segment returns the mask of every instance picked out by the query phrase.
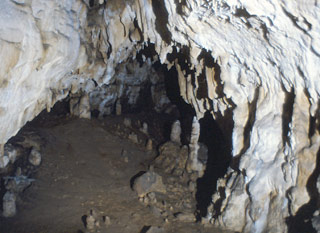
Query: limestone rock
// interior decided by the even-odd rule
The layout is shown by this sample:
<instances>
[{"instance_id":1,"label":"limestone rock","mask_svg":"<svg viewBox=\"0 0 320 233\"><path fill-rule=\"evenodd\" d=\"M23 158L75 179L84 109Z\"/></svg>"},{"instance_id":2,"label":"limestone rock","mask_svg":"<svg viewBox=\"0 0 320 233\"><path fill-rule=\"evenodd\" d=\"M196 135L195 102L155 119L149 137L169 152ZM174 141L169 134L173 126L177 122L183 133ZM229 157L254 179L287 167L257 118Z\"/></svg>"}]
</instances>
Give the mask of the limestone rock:
<instances>
[{"instance_id":1,"label":"limestone rock","mask_svg":"<svg viewBox=\"0 0 320 233\"><path fill-rule=\"evenodd\" d=\"M116 102L116 115L118 115L118 116L122 114L122 106L119 98Z\"/></svg>"},{"instance_id":2,"label":"limestone rock","mask_svg":"<svg viewBox=\"0 0 320 233\"><path fill-rule=\"evenodd\" d=\"M140 131L146 135L148 135L148 124L145 122L143 122L142 127L141 126Z\"/></svg>"},{"instance_id":3,"label":"limestone rock","mask_svg":"<svg viewBox=\"0 0 320 233\"><path fill-rule=\"evenodd\" d=\"M0 55L5 58L0 65L0 132L0 148L28 121L34 118L44 109L50 110L55 103L73 93L83 93L88 79L94 80L95 90L90 92L90 106L102 116L113 112L116 98L126 98L130 106L136 105L141 91L149 85L152 97L160 107L165 106L160 94L164 88L156 89L165 82L154 82L150 76L162 80L152 67L151 58L144 57L144 64L130 64L130 60L135 60L138 50L152 43L159 62L177 70L180 96L193 107L199 120L209 111L230 140L232 163L238 165L234 170L230 168L217 190L225 190L225 197L218 200L221 205L221 215L214 221L218 226L236 231L253 232L284 232L288 231L285 219L297 213L310 199L306 185L315 168L320 136L317 127L319 120L319 81L320 51L320 4L316 1L271 0L267 1L224 1L220 0L204 1L179 1L167 0L154 7L154 1L135 0L114 6L112 1L105 1L106 7L102 7L96 14L88 14L88 1L53 0L23 1L2 0L0 4ZM197 144L192 142L190 169L202 170L196 159ZM10 159L0 154L0 167L6 167ZM158 30L161 23L165 26Z\"/></svg>"},{"instance_id":4,"label":"limestone rock","mask_svg":"<svg viewBox=\"0 0 320 233\"><path fill-rule=\"evenodd\" d=\"M159 151L159 155L155 160L155 165L161 168L166 172L170 174L181 175L182 175L186 168L186 164L188 157L188 149L186 146L180 147L180 145L176 143L170 141L160 146Z\"/></svg>"},{"instance_id":5,"label":"limestone rock","mask_svg":"<svg viewBox=\"0 0 320 233\"><path fill-rule=\"evenodd\" d=\"M85 94L80 97L74 97L70 99L70 111L71 115L77 116L80 118L90 119L91 117L91 111L89 98L88 94Z\"/></svg>"},{"instance_id":6,"label":"limestone rock","mask_svg":"<svg viewBox=\"0 0 320 233\"><path fill-rule=\"evenodd\" d=\"M10 144L7 143L4 147L4 156L7 156L12 164L16 161L17 158L21 156L21 152L20 148L16 147L18 146L12 146L14 145Z\"/></svg>"},{"instance_id":7,"label":"limestone rock","mask_svg":"<svg viewBox=\"0 0 320 233\"><path fill-rule=\"evenodd\" d=\"M150 139L148 139L146 145L146 150L151 151L153 148L153 141Z\"/></svg>"},{"instance_id":8,"label":"limestone rock","mask_svg":"<svg viewBox=\"0 0 320 233\"><path fill-rule=\"evenodd\" d=\"M193 215L195 214L189 213L179 213L175 214L175 216L176 217L178 221L185 222L195 222L196 220L195 216Z\"/></svg>"},{"instance_id":9,"label":"limestone rock","mask_svg":"<svg viewBox=\"0 0 320 233\"><path fill-rule=\"evenodd\" d=\"M3 216L6 217L12 217L16 215L16 198L15 194L9 191L7 191L3 197Z\"/></svg>"},{"instance_id":10,"label":"limestone rock","mask_svg":"<svg viewBox=\"0 0 320 233\"><path fill-rule=\"evenodd\" d=\"M181 144L181 128L180 121L178 120L176 121L172 124L172 125L170 137L170 140L173 142L177 142L175 143Z\"/></svg>"},{"instance_id":11,"label":"limestone rock","mask_svg":"<svg viewBox=\"0 0 320 233\"><path fill-rule=\"evenodd\" d=\"M129 128L130 127L132 126L131 119L129 118L124 118L124 125Z\"/></svg>"},{"instance_id":12,"label":"limestone rock","mask_svg":"<svg viewBox=\"0 0 320 233\"><path fill-rule=\"evenodd\" d=\"M158 227L152 226L145 232L148 233L165 233L165 231L162 227Z\"/></svg>"},{"instance_id":13,"label":"limestone rock","mask_svg":"<svg viewBox=\"0 0 320 233\"><path fill-rule=\"evenodd\" d=\"M148 171L139 177L135 179L133 187L134 191L135 190L139 197L142 197L151 192L155 192L166 193L166 188L164 184L163 185L162 177L156 173L151 171Z\"/></svg>"},{"instance_id":14,"label":"limestone rock","mask_svg":"<svg viewBox=\"0 0 320 233\"><path fill-rule=\"evenodd\" d=\"M132 142L136 144L140 143L139 142L137 134L136 134L132 132L128 135L128 139Z\"/></svg>"},{"instance_id":15,"label":"limestone rock","mask_svg":"<svg viewBox=\"0 0 320 233\"><path fill-rule=\"evenodd\" d=\"M7 190L13 193L19 193L23 192L26 188L30 186L33 181L35 181L35 180L22 175L16 175L18 176L10 177L4 177L5 182L5 186Z\"/></svg>"},{"instance_id":16,"label":"limestone rock","mask_svg":"<svg viewBox=\"0 0 320 233\"><path fill-rule=\"evenodd\" d=\"M187 164L187 170L190 174L192 171L197 172L198 172L199 175L197 176L201 177L203 175L205 168L205 164L201 163L201 162L198 157L199 148L200 148L198 141L199 140L200 132L200 125L198 120L194 116L192 124L191 138L189 146L189 156Z\"/></svg>"},{"instance_id":17,"label":"limestone rock","mask_svg":"<svg viewBox=\"0 0 320 233\"><path fill-rule=\"evenodd\" d=\"M8 156L0 156L0 168L4 168L9 164L10 160Z\"/></svg>"},{"instance_id":18,"label":"limestone rock","mask_svg":"<svg viewBox=\"0 0 320 233\"><path fill-rule=\"evenodd\" d=\"M312 219L312 225L313 227L317 232L318 233L320 232L320 221L319 210L317 214L315 214L315 215Z\"/></svg>"},{"instance_id":19,"label":"limestone rock","mask_svg":"<svg viewBox=\"0 0 320 233\"><path fill-rule=\"evenodd\" d=\"M35 166L39 166L41 163L42 157L41 159L41 154L37 149L33 148L30 153L29 156L28 160L31 164Z\"/></svg>"},{"instance_id":20,"label":"limestone rock","mask_svg":"<svg viewBox=\"0 0 320 233\"><path fill-rule=\"evenodd\" d=\"M96 210L90 210L86 218L86 227L89 233L97 232L96 231L99 227L100 229L100 223L98 218L99 218L98 214Z\"/></svg>"},{"instance_id":21,"label":"limestone rock","mask_svg":"<svg viewBox=\"0 0 320 233\"><path fill-rule=\"evenodd\" d=\"M103 219L104 222L106 226L112 225L111 224L111 220L109 216L104 216Z\"/></svg>"}]
</instances>

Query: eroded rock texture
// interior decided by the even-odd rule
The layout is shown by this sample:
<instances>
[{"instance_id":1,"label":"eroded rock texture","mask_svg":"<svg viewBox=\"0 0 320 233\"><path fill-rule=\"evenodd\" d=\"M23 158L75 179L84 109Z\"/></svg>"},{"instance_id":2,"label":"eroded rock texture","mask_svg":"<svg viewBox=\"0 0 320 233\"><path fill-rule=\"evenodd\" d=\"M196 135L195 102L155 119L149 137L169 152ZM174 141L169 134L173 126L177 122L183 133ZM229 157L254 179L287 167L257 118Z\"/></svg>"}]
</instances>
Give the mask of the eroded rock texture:
<instances>
[{"instance_id":1,"label":"eroded rock texture","mask_svg":"<svg viewBox=\"0 0 320 233\"><path fill-rule=\"evenodd\" d=\"M208 110L232 140L232 164L225 177L218 181L217 193L213 197L213 204L209 207L208 220L222 227L238 231L251 232L284 232L288 229L285 219L294 218L302 207L313 201L316 190L310 177L315 176L317 156L320 140L318 128L318 115L320 48L320 3L313 1L270 0L266 1L224 0L199 1L193 0L132 0L84 1L76 0L2 0L0 4L0 44L2 61L0 65L0 142L2 146L28 121L32 119L43 109L50 110L54 103L70 94L80 93L89 94L94 88L112 84L117 67L135 57L138 51L148 45L154 44L155 54L151 54L149 59L159 60L169 68L175 67L179 76L180 93L184 100L193 106L199 120ZM1 155L1 165L8 163L9 159Z\"/></svg>"}]
</instances>

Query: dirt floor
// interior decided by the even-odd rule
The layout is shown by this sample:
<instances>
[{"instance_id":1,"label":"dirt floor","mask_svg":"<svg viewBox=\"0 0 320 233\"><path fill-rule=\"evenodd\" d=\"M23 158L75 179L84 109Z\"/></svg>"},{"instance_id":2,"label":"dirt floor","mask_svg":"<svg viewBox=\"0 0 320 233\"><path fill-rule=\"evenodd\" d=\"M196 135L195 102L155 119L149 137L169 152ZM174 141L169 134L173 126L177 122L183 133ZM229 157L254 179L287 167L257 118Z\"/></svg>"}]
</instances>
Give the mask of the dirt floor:
<instances>
[{"instance_id":1,"label":"dirt floor","mask_svg":"<svg viewBox=\"0 0 320 233\"><path fill-rule=\"evenodd\" d=\"M163 216L154 213L151 207L139 202L137 195L130 187L130 179L141 171L147 171L149 162L154 159L156 152L146 150L143 146L135 144L121 135L122 124L116 124L119 120L112 118L101 120L94 119L90 120L67 118L59 121L31 125L27 130L31 130L37 132L45 142L41 152L42 156L42 164L33 175L35 182L21 194L17 201L17 216L10 218L0 217L0 233L78 233L87 231L84 225L84 220L91 210L97 212L101 227L100 232L117 233L136 233L145 232L146 226L160 226L164 228L165 232L188 233L225 232L217 229L205 227L198 223L187 223L171 220L167 222ZM102 218L109 218L111 222L107 225L103 225Z\"/></svg>"}]
</instances>

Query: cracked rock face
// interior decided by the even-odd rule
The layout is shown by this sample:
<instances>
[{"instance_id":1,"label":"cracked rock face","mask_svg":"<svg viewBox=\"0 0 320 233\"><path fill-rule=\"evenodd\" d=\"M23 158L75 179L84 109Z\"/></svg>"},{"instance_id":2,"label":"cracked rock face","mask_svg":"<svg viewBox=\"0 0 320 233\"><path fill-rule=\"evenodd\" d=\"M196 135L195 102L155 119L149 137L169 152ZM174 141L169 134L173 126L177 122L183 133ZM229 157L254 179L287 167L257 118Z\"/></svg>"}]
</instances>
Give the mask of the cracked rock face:
<instances>
[{"instance_id":1,"label":"cracked rock face","mask_svg":"<svg viewBox=\"0 0 320 233\"><path fill-rule=\"evenodd\" d=\"M219 180L217 190L223 190L224 194L216 193L207 218L213 223L224 228L247 232L283 232L289 229L284 219L298 215L299 209L311 202L309 178L314 176L320 140L318 128L319 97L320 33L320 3L313 1L270 0L262 2L257 0L248 1L242 0L181 1L173 0L90 1L70 0L2 0L0 4L0 51L2 59L0 66L0 140L1 148L28 121L32 119L44 109L50 110L55 102L64 98L71 93L84 92L88 94L93 90L92 82L101 87L111 83L119 64L135 57L139 50L152 43L156 53L153 57L169 67L176 67L182 99L193 106L199 119L209 110L232 140L232 165L225 176ZM0 161L4 161L3 152ZM222 204L217 206L215 200ZM4 167L6 162L0 162Z\"/></svg>"}]
</instances>

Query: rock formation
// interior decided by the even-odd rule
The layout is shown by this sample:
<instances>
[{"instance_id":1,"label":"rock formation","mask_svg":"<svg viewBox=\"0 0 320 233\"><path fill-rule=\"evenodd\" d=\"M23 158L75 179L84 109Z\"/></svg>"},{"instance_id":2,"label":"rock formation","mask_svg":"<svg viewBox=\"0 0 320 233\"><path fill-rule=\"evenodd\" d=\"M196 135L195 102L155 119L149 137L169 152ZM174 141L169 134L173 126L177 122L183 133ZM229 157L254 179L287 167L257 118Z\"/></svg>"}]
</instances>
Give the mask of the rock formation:
<instances>
[{"instance_id":1,"label":"rock formation","mask_svg":"<svg viewBox=\"0 0 320 233\"><path fill-rule=\"evenodd\" d=\"M232 164L224 178L219 180L217 190L223 190L224 194L214 193L211 209L207 217L210 221L224 228L246 232L284 232L288 229L285 219L296 216L300 208L310 202L309 180L315 171L320 140L318 126L319 97L320 33L320 4L316 1L270 0L266 1L222 0L199 1L195 0L118 0L98 1L78 0L2 0L0 4L0 52L2 59L0 66L0 141L2 152L5 143L28 121L32 119L44 109L50 110L54 103L72 94L81 93L89 94L96 88L110 87L114 82L117 68L136 58L137 52L153 43L155 54L143 57L145 62L151 64L156 59L169 68L175 67L178 73L181 98L193 106L199 120L208 110L232 140ZM10 162L1 152L0 166L4 167ZM118 97L107 92L104 99L110 99L114 104Z\"/></svg>"}]
</instances>

